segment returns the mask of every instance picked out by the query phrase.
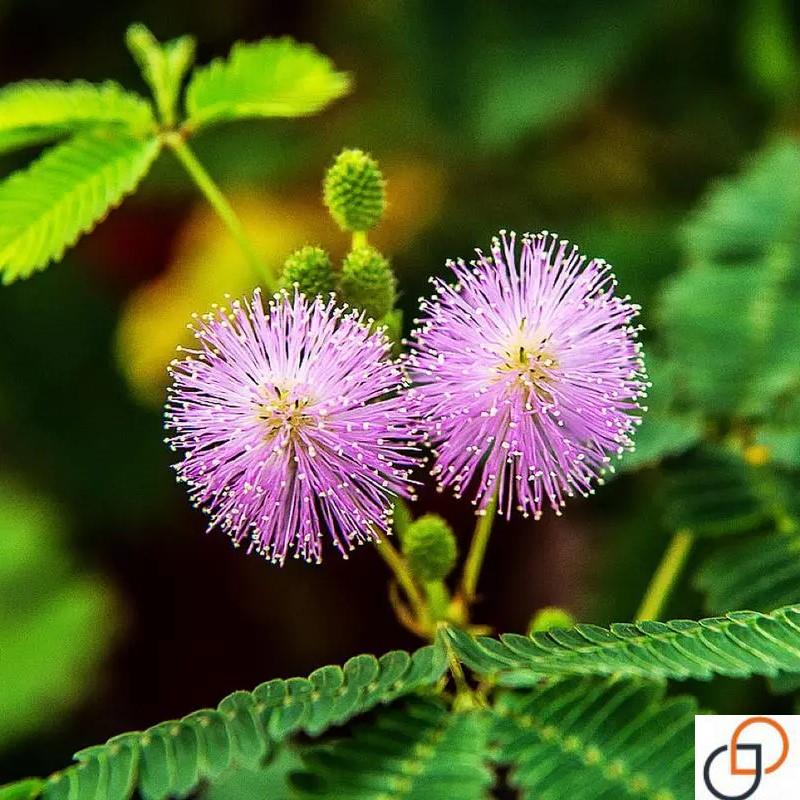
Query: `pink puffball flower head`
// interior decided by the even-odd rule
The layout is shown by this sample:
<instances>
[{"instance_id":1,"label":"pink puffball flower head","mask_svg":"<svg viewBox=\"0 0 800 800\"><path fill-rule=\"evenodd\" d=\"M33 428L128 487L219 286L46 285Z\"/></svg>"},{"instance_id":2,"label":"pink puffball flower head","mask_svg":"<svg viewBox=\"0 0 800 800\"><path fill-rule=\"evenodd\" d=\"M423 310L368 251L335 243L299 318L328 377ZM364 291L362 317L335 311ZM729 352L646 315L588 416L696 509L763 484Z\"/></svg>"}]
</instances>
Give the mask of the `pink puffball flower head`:
<instances>
[{"instance_id":1,"label":"pink puffball flower head","mask_svg":"<svg viewBox=\"0 0 800 800\"><path fill-rule=\"evenodd\" d=\"M448 263L457 278L454 286L434 278L435 297L421 300L421 319L416 320L407 362L414 384L414 410L425 419L424 429L434 451L433 470L441 489L452 488L457 496L469 491L481 515L496 496L498 512L509 518L512 508L538 519L546 503L559 515L567 497L594 493L593 485L610 466L611 458L633 448L632 434L639 423L648 384L637 336L641 327L632 324L640 309L629 298L615 296L616 279L609 265L601 259L587 260L575 247L548 232L518 237L503 231L492 242L490 256L478 251L476 261Z\"/></svg>"},{"instance_id":2,"label":"pink puffball flower head","mask_svg":"<svg viewBox=\"0 0 800 800\"><path fill-rule=\"evenodd\" d=\"M166 408L167 443L184 456L175 466L179 481L188 485L192 501L210 515L209 528L221 528L238 545L247 541L248 548L281 565L291 549L296 557L320 563L325 531L343 556L363 541L376 540L389 529L392 501L396 495L411 496L410 473L418 463L402 371L389 357L390 344L382 330L371 329L360 314L337 307L333 298L308 300L300 293L279 293L265 304L258 289L250 299L234 300L229 308L217 306L191 326L198 344L170 366L172 381Z\"/></svg>"}]
</instances>

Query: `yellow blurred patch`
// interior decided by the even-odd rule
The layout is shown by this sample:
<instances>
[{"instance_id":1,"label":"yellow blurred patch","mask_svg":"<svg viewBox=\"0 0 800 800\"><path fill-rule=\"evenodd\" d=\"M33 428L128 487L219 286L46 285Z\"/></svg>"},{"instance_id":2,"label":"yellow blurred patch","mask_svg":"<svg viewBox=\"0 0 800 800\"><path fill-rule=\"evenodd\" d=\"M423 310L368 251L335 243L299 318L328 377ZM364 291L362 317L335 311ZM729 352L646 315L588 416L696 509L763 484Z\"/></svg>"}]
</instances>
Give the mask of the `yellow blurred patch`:
<instances>
[{"instance_id":1,"label":"yellow blurred patch","mask_svg":"<svg viewBox=\"0 0 800 800\"><path fill-rule=\"evenodd\" d=\"M755 444L747 447L744 451L744 460L752 466L763 466L769 462L770 458L770 452L767 446L760 444Z\"/></svg>"},{"instance_id":2,"label":"yellow blurred patch","mask_svg":"<svg viewBox=\"0 0 800 800\"><path fill-rule=\"evenodd\" d=\"M118 329L116 348L119 365L135 394L146 404L159 404L163 399L167 381L166 366L174 358L178 344L188 345L192 338L186 326L194 312L202 313L227 293L238 297L253 290L258 280L231 236L209 207L199 203L178 237L172 261L165 272L133 293L124 308ZM234 195L231 200L255 248L277 282L284 259L295 249L307 244L323 246L338 262L349 248L349 238L338 230L322 205L319 188L293 197L254 193ZM438 213L443 195L443 177L436 168L417 162L407 162L386 168L389 201L384 219L370 239L380 249L389 255L408 244Z\"/></svg>"}]
</instances>

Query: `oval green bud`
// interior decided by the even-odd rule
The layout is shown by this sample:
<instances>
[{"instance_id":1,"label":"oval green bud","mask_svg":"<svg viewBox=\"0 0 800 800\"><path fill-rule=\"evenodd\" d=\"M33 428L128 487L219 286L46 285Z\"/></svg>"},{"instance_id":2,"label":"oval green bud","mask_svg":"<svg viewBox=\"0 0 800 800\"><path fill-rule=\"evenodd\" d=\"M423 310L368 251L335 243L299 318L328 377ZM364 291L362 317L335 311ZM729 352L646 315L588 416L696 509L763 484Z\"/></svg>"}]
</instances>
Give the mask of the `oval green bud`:
<instances>
[{"instance_id":1,"label":"oval green bud","mask_svg":"<svg viewBox=\"0 0 800 800\"><path fill-rule=\"evenodd\" d=\"M311 246L306 246L291 254L285 262L281 282L281 287L291 290L295 285L303 294L310 298L320 295L327 295L335 290L335 275L333 265L329 256L322 248Z\"/></svg>"},{"instance_id":2,"label":"oval green bud","mask_svg":"<svg viewBox=\"0 0 800 800\"><path fill-rule=\"evenodd\" d=\"M455 564L457 553L456 540L452 530L445 520L436 514L426 514L413 521L408 527L402 540L402 547L412 572L419 580L426 583L443 579L449 574Z\"/></svg>"},{"instance_id":3,"label":"oval green bud","mask_svg":"<svg viewBox=\"0 0 800 800\"><path fill-rule=\"evenodd\" d=\"M396 279L387 259L372 247L363 247L352 250L343 263L340 278L339 287L342 299L355 308L365 311L368 317L381 321L393 308L396 298Z\"/></svg>"},{"instance_id":4,"label":"oval green bud","mask_svg":"<svg viewBox=\"0 0 800 800\"><path fill-rule=\"evenodd\" d=\"M538 632L543 632L558 628L569 628L575 626L575 620L569 612L559 607L545 607L536 612L529 625L528 631L529 635Z\"/></svg>"},{"instance_id":5,"label":"oval green bud","mask_svg":"<svg viewBox=\"0 0 800 800\"><path fill-rule=\"evenodd\" d=\"M385 182L377 162L360 149L345 149L338 155L326 174L323 186L323 196L325 204L336 223L344 232L362 232L371 229L379 222L385 208Z\"/></svg>"}]
</instances>

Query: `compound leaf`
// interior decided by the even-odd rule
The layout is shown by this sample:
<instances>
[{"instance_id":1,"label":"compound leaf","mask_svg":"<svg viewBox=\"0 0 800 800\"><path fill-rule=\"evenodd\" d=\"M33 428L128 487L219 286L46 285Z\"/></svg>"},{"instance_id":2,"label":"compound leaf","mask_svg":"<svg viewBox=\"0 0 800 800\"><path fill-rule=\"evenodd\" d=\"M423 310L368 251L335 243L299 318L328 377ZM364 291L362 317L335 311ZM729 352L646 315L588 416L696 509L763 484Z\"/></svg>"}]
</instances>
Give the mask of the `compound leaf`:
<instances>
[{"instance_id":1,"label":"compound leaf","mask_svg":"<svg viewBox=\"0 0 800 800\"><path fill-rule=\"evenodd\" d=\"M732 612L724 616L697 621L679 620L664 622L645 621L635 624L613 624L608 628L584 624L568 629L556 629L530 635L506 634L497 639L489 637L474 637L463 631L451 629L447 632L459 657L477 674L493 678L504 686L533 686L544 677L582 675L634 676L659 681L669 678L707 680L716 675L745 678L753 675L776 676L781 673L800 673L800 606L789 606L767 614L746 611Z\"/></svg>"},{"instance_id":2,"label":"compound leaf","mask_svg":"<svg viewBox=\"0 0 800 800\"><path fill-rule=\"evenodd\" d=\"M152 91L162 121L167 125L174 125L178 98L183 80L194 60L196 42L194 38L188 35L160 44L144 25L136 23L130 26L126 33L126 41L128 48L139 65L144 79Z\"/></svg>"}]
</instances>

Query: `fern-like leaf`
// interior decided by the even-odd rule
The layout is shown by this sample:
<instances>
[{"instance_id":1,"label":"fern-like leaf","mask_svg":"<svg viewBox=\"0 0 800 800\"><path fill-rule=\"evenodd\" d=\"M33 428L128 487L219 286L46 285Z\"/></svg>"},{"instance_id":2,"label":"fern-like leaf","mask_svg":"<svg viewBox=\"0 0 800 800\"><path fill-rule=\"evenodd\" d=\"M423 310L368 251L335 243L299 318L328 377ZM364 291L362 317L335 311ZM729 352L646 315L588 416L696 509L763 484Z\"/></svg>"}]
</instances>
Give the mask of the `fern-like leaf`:
<instances>
[{"instance_id":1,"label":"fern-like leaf","mask_svg":"<svg viewBox=\"0 0 800 800\"><path fill-rule=\"evenodd\" d=\"M789 606L766 615L749 611L731 612L725 616L697 621L675 620L666 623L649 621L632 624L616 623L607 628L584 624L568 629L557 629L532 635L504 634L498 639L487 637L475 638L464 632L452 629L448 631L458 656L477 674L494 678L502 685L529 686L548 676L589 675L616 675L641 677L659 681L668 678L682 680L691 678L705 680L717 675L743 678L753 675L776 676L781 673L800 673L800 606Z\"/></svg>"},{"instance_id":2,"label":"fern-like leaf","mask_svg":"<svg viewBox=\"0 0 800 800\"><path fill-rule=\"evenodd\" d=\"M693 730L696 707L693 698L665 698L663 687L628 681L572 678L540 685L530 691L505 693L497 700L492 736L498 745L497 762L510 768L509 783L520 790L522 799L549 800L604 798L637 798L648 800L682 800L693 795Z\"/></svg>"},{"instance_id":3,"label":"fern-like leaf","mask_svg":"<svg viewBox=\"0 0 800 800\"><path fill-rule=\"evenodd\" d=\"M75 755L77 763L51 776L41 787L46 800L126 800L136 788L143 800L162 800L167 797L188 795L203 779L215 777L233 765L254 766L268 756L276 744L301 731L313 736L334 725L340 725L380 704L436 684L446 669L446 658L441 645L423 647L412 655L396 650L377 659L367 654L352 658L341 668L332 665L316 670L307 678L278 679L266 682L251 692L237 691L222 700L216 709L199 710L179 720L163 722L145 731L122 734L101 745L86 748ZM10 797L19 783L0 788L0 800Z\"/></svg>"},{"instance_id":4,"label":"fern-like leaf","mask_svg":"<svg viewBox=\"0 0 800 800\"><path fill-rule=\"evenodd\" d=\"M177 102L183 80L193 62L196 44L195 39L190 36L183 36L163 44L159 43L148 29L143 24L134 24L129 27L126 33L126 42L130 51L139 65L143 76L152 92L161 118L165 125L171 126L175 122Z\"/></svg>"},{"instance_id":5,"label":"fern-like leaf","mask_svg":"<svg viewBox=\"0 0 800 800\"><path fill-rule=\"evenodd\" d=\"M712 537L777 530L791 530L797 528L800 517L799 480L797 474L768 465L752 466L735 453L715 448L703 448L689 461L667 471L664 488L665 526L672 531L684 530L698 536Z\"/></svg>"},{"instance_id":6,"label":"fern-like leaf","mask_svg":"<svg viewBox=\"0 0 800 800\"><path fill-rule=\"evenodd\" d=\"M154 130L155 122L150 104L137 94L125 90L112 81L94 85L84 81L67 82L49 81L25 81L9 85L0 90L0 152L43 142L89 128L111 126L121 127L135 136L142 136Z\"/></svg>"},{"instance_id":7,"label":"fern-like leaf","mask_svg":"<svg viewBox=\"0 0 800 800\"><path fill-rule=\"evenodd\" d=\"M790 603L800 603L800 537L792 534L773 534L751 537L720 548L711 554L703 563L694 578L695 586L706 595L706 609L713 613L719 613L722 609L743 606L761 611Z\"/></svg>"},{"instance_id":8,"label":"fern-like leaf","mask_svg":"<svg viewBox=\"0 0 800 800\"><path fill-rule=\"evenodd\" d=\"M489 717L486 710L450 711L440 701L417 698L401 706L382 711L367 724L359 725L348 738L305 751L302 755L306 770L291 777L298 798L373 800L377 798L405 798L409 800L481 800L494 779L486 763Z\"/></svg>"},{"instance_id":9,"label":"fern-like leaf","mask_svg":"<svg viewBox=\"0 0 800 800\"><path fill-rule=\"evenodd\" d=\"M214 123L250 117L292 117L313 114L348 92L351 82L348 74L337 71L331 61L309 45L299 44L288 38L264 40L253 44L236 43L227 59L217 59L207 66L196 70L188 85L186 102L189 128L195 129Z\"/></svg>"},{"instance_id":10,"label":"fern-like leaf","mask_svg":"<svg viewBox=\"0 0 800 800\"><path fill-rule=\"evenodd\" d=\"M159 151L160 143L156 138L142 140L96 131L80 135L50 150L28 168L12 175L0 185L0 271L4 284L23 277L61 257L66 248L74 244L80 235L89 231L141 181Z\"/></svg>"}]
</instances>

